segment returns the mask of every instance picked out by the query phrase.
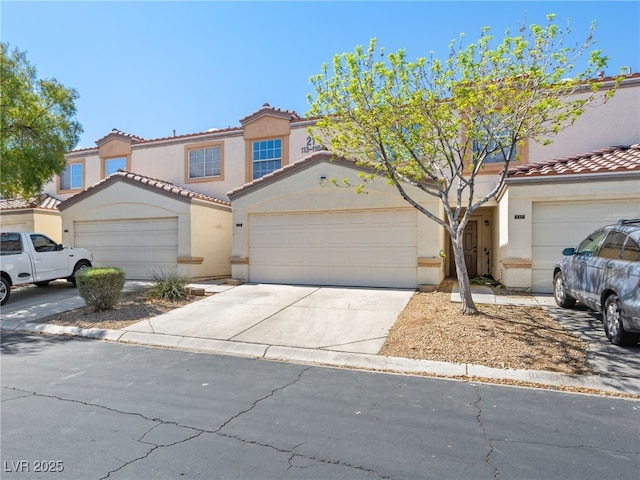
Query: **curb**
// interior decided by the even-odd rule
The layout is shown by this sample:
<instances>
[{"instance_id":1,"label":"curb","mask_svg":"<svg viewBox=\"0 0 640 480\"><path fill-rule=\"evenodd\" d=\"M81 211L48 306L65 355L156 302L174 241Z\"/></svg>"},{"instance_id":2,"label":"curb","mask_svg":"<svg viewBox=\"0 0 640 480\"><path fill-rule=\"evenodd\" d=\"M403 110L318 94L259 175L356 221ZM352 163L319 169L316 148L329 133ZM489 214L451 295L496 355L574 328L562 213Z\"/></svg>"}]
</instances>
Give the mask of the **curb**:
<instances>
[{"instance_id":1,"label":"curb","mask_svg":"<svg viewBox=\"0 0 640 480\"><path fill-rule=\"evenodd\" d=\"M325 366L402 374L421 374L453 379L504 380L512 380L550 387L567 387L582 388L611 393L633 395L640 397L640 379L621 377L583 376L533 370L502 369L470 364L460 364L367 354L303 348L299 347L274 346L231 341L128 331L124 330L89 329L43 324L31 325L19 324L12 328L1 327L0 331L20 332L69 336L120 343L182 350L200 353L228 355Z\"/></svg>"}]
</instances>

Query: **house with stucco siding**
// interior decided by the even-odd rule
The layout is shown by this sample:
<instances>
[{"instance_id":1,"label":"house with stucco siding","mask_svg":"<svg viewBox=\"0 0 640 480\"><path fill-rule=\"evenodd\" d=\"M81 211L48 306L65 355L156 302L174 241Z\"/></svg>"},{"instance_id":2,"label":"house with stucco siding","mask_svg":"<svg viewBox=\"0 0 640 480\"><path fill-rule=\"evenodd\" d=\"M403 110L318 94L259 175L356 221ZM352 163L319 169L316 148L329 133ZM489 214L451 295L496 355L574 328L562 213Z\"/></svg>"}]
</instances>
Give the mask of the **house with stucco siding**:
<instances>
[{"instance_id":1,"label":"house with stucco siding","mask_svg":"<svg viewBox=\"0 0 640 480\"><path fill-rule=\"evenodd\" d=\"M336 159L314 142L308 131L315 121L266 104L231 128L151 139L146 139L114 129L96 142L96 146L67 153L67 169L46 186L43 193L62 202L56 207L61 217L61 242L92 249L97 264L124 266L130 278L147 278L153 265L186 272L199 278L229 275L241 281L415 288L424 284L437 284L448 275L455 275L448 237L444 230L409 206L382 177L373 183L364 196L332 184L331 178L356 180L361 169L350 159ZM613 98L603 105L589 109L570 127L559 134L549 146L526 141L500 195L475 212L464 235L467 266L471 275L490 275L509 286L542 292L551 290L550 270L564 246L573 246L593 228L623 218L640 217L640 74L627 75ZM477 182L479 195L493 188L497 179L496 170L488 165ZM430 198L420 198L421 203L443 216L442 208ZM124 250L133 244L139 255L125 255Z\"/></svg>"}]
</instances>

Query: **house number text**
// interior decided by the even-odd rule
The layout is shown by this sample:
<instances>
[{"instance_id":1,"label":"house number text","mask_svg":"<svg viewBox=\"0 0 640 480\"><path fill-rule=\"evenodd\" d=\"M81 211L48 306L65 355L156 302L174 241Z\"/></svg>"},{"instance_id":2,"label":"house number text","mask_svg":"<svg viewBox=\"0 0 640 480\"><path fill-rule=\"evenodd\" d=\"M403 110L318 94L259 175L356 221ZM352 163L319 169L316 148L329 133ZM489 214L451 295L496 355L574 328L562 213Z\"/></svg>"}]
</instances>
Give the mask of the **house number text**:
<instances>
[{"instance_id":1,"label":"house number text","mask_svg":"<svg viewBox=\"0 0 640 480\"><path fill-rule=\"evenodd\" d=\"M319 151L322 149L321 145L316 144L315 141L312 136L308 136L306 140L306 145L307 146L301 147L301 153L305 154L308 153Z\"/></svg>"}]
</instances>

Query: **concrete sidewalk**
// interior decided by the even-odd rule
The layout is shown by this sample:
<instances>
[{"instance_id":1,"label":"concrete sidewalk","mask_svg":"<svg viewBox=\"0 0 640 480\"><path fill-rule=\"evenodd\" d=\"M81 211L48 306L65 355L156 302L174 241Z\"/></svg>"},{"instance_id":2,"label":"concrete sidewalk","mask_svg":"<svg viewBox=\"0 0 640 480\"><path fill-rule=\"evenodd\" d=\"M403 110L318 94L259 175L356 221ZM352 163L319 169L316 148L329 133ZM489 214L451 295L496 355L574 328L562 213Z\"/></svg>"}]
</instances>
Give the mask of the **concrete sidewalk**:
<instances>
[{"instance_id":1,"label":"concrete sidewalk","mask_svg":"<svg viewBox=\"0 0 640 480\"><path fill-rule=\"evenodd\" d=\"M564 386L640 395L640 378L621 375L578 376L541 371L500 369L468 364L458 364L382 356L377 354L384 342L389 331L413 294L413 290L372 289L250 284L232 286L215 282L193 284L213 295L162 315L142 321L120 330L88 329L31 323L16 312L10 316L2 315L2 330L21 331L73 336L117 342L218 354L237 355L272 360L391 372L465 378L507 379L551 386ZM496 296L489 287L473 286L472 292L475 302L518 305L552 305L553 299L549 296ZM451 301L459 301L459 293L454 289Z\"/></svg>"}]
</instances>

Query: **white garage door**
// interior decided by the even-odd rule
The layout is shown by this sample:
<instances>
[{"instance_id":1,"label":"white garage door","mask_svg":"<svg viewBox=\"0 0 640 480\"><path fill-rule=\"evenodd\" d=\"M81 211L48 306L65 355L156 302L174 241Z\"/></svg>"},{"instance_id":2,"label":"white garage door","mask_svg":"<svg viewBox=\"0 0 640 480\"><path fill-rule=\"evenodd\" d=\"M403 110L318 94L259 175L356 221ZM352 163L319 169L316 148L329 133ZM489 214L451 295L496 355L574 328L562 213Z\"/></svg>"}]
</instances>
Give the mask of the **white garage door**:
<instances>
[{"instance_id":1,"label":"white garage door","mask_svg":"<svg viewBox=\"0 0 640 480\"><path fill-rule=\"evenodd\" d=\"M315 213L255 214L250 217L250 282L386 287L404 287L415 288L417 283L416 213L412 210L381 210L377 211L344 211Z\"/></svg>"},{"instance_id":2,"label":"white garage door","mask_svg":"<svg viewBox=\"0 0 640 480\"><path fill-rule=\"evenodd\" d=\"M178 242L178 224L176 216L169 218L161 218L126 220L88 221L75 223L75 246L85 248L92 252L95 266L113 266L125 269L128 279L151 279L153 271L164 272L177 270Z\"/></svg>"},{"instance_id":3,"label":"white garage door","mask_svg":"<svg viewBox=\"0 0 640 480\"><path fill-rule=\"evenodd\" d=\"M562 250L567 247L574 247L589 234L596 229L607 224L615 223L621 218L640 218L640 205L632 200L624 201L574 202L551 203L541 202L533 204L532 239L532 292L551 293L553 289L552 284L552 274L554 266L562 257Z\"/></svg>"}]
</instances>

